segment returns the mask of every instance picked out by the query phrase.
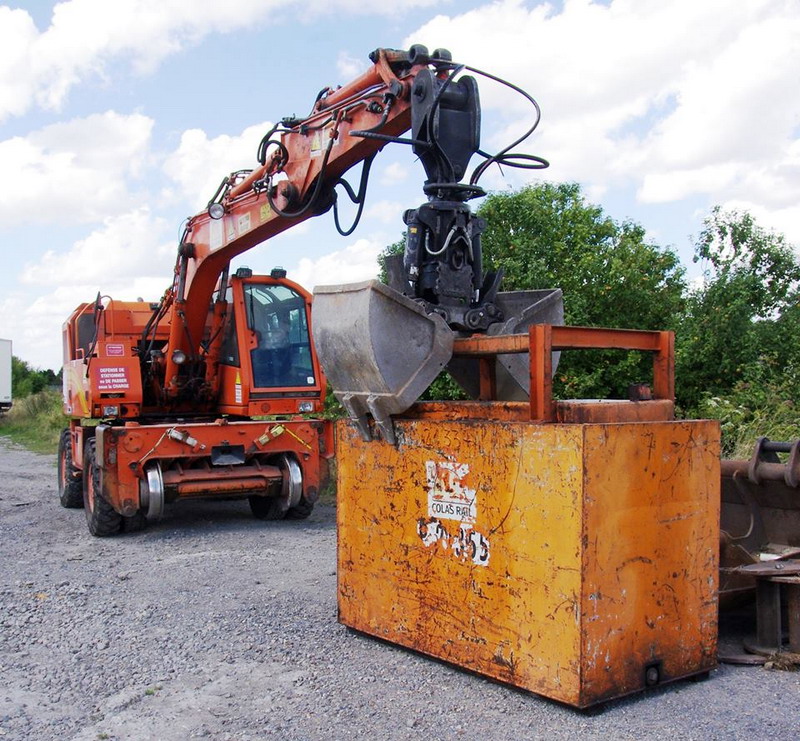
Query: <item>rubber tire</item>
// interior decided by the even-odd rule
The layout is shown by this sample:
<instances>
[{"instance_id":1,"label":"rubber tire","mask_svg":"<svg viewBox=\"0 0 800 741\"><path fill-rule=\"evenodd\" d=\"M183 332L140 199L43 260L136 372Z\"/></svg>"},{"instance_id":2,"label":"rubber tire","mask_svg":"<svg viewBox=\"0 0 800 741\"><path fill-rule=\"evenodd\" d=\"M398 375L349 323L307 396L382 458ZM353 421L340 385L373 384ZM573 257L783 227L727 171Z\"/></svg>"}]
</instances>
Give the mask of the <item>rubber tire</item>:
<instances>
[{"instance_id":1,"label":"rubber tire","mask_svg":"<svg viewBox=\"0 0 800 741\"><path fill-rule=\"evenodd\" d=\"M255 496L249 496L248 499L253 516L257 519L264 520L281 520L285 518L288 512L280 510L280 505L279 498L275 497Z\"/></svg>"},{"instance_id":2,"label":"rubber tire","mask_svg":"<svg viewBox=\"0 0 800 741\"><path fill-rule=\"evenodd\" d=\"M139 532L143 530L147 527L148 521L146 515L141 510L130 516L123 516L122 521L122 532L129 533Z\"/></svg>"},{"instance_id":3,"label":"rubber tire","mask_svg":"<svg viewBox=\"0 0 800 741\"><path fill-rule=\"evenodd\" d=\"M58 446L58 489L60 502L63 507L73 509L82 508L84 504L82 486L82 476L80 470L73 465L71 438L69 429L64 429L61 435Z\"/></svg>"},{"instance_id":4,"label":"rubber tire","mask_svg":"<svg viewBox=\"0 0 800 741\"><path fill-rule=\"evenodd\" d=\"M306 501L305 499L302 499L296 506L291 508L286 512L285 519L292 520L303 520L308 518L314 509L314 503Z\"/></svg>"},{"instance_id":5,"label":"rubber tire","mask_svg":"<svg viewBox=\"0 0 800 741\"><path fill-rule=\"evenodd\" d=\"M100 489L100 473L96 462L95 439L85 442L84 460L83 491L84 507L88 528L91 534L97 537L104 537L119 534L122 524L122 517L102 496Z\"/></svg>"}]
</instances>

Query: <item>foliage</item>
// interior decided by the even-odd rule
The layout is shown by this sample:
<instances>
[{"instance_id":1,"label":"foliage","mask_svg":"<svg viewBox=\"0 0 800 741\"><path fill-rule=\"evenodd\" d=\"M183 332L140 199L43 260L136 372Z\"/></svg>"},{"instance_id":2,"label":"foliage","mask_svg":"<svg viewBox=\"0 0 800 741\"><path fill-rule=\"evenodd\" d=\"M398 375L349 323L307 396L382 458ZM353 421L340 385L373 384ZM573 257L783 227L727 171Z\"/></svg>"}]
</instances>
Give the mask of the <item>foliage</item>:
<instances>
[{"instance_id":1,"label":"foliage","mask_svg":"<svg viewBox=\"0 0 800 741\"><path fill-rule=\"evenodd\" d=\"M484 257L487 269L504 269L503 290L518 290L560 287L564 293L565 324L648 329L671 329L677 326L683 307L685 286L684 271L675 252L646 241L643 227L630 221L617 222L605 215L600 207L586 203L578 184L567 183L530 186L514 193L490 195L478 212L489 223L483 239ZM626 396L629 383L648 381L651 377L652 359L640 354L592 351L563 353L554 385L554 392L561 397L591 397Z\"/></svg>"},{"instance_id":2,"label":"foliage","mask_svg":"<svg viewBox=\"0 0 800 741\"><path fill-rule=\"evenodd\" d=\"M37 452L48 453L55 453L61 431L68 425L62 410L61 394L49 388L16 400L12 409L4 416L0 418L0 434L5 435Z\"/></svg>"},{"instance_id":3,"label":"foliage","mask_svg":"<svg viewBox=\"0 0 800 741\"><path fill-rule=\"evenodd\" d=\"M687 308L677 340L676 372L678 401L689 412L699 409L706 397L736 396L740 390L758 388L749 379L757 371L760 386L781 390L781 395L796 403L800 401L796 388L787 388L782 381L782 369L793 364L800 367L800 350L795 340L800 329L800 310L798 306L798 283L800 279L800 261L783 236L760 228L748 213L722 212L717 206L705 222L705 227L697 243L695 260L705 262L703 284L688 295Z\"/></svg>"},{"instance_id":4,"label":"foliage","mask_svg":"<svg viewBox=\"0 0 800 741\"><path fill-rule=\"evenodd\" d=\"M798 400L798 388L800 384L800 367L792 365L777 372L774 359L762 357L756 364L748 368L742 381L738 382L730 393L724 396L705 395L698 406L698 417L720 420L723 441L722 454L724 458L746 459L751 456L755 443L759 437L765 436L773 440L792 441L800 437L800 422Z\"/></svg>"},{"instance_id":5,"label":"foliage","mask_svg":"<svg viewBox=\"0 0 800 741\"><path fill-rule=\"evenodd\" d=\"M60 385L60 378L51 370L35 370L26 362L12 355L12 396L16 401L32 394L36 394L54 385Z\"/></svg>"}]
</instances>

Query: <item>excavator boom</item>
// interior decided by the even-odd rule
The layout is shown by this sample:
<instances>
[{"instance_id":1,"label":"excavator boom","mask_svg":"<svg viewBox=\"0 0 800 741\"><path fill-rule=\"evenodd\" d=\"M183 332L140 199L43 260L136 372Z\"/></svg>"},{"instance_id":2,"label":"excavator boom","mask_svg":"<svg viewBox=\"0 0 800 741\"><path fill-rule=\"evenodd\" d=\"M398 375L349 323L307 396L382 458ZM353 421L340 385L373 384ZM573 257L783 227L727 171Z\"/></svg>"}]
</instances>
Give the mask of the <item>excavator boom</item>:
<instances>
[{"instance_id":1,"label":"excavator boom","mask_svg":"<svg viewBox=\"0 0 800 741\"><path fill-rule=\"evenodd\" d=\"M467 201L485 194L476 181L490 161L513 164L508 155L491 157L480 150L481 113L477 81L442 48L431 53L419 44L406 51L378 49L370 55L373 64L363 75L337 90L325 89L319 94L308 117L285 119L261 141L258 167L226 177L206 211L190 219L181 242L174 281L165 301L171 315L169 342L163 358L163 400L203 397L216 398L218 347L202 340L208 323L207 308L216 289L219 303L224 293L230 259L306 219L336 207L336 185L343 184L350 198L362 208L371 158L389 142L410 144L425 169L424 204L405 213L406 237L405 254L388 260L389 287L367 284L356 290L317 289L314 325L322 363L336 393L365 430L365 414L372 414L390 438L387 416L406 409L448 363L452 333L486 333L507 326L518 312L525 322L511 321L519 332L535 321L561 322L560 309L541 317L529 307L542 297L516 295L512 303L498 295L502 273L483 273L481 238L486 223L472 212ZM406 322L428 340L418 342L415 352L393 352L409 342L403 331ZM357 195L341 177L359 161L364 165ZM487 158L467 182L461 182L475 153ZM220 338L225 310L216 310L209 337ZM455 369L456 379L468 389L476 384L462 369ZM364 335L360 312L368 309L372 329ZM371 369L364 374L354 374L345 368ZM381 347L394 356L387 358L375 353ZM547 162L535 157L534 167L546 166Z\"/></svg>"}]
</instances>

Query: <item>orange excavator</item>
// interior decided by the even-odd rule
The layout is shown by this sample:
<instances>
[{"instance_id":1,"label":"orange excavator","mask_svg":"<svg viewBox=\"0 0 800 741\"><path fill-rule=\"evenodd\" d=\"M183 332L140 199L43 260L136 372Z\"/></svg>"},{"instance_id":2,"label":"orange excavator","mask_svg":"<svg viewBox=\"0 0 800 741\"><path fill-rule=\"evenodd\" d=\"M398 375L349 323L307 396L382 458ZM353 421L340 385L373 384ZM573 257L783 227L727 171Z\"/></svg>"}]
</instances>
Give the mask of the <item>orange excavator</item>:
<instances>
[{"instance_id":1,"label":"orange excavator","mask_svg":"<svg viewBox=\"0 0 800 741\"><path fill-rule=\"evenodd\" d=\"M548 166L541 158L504 151L492 156L479 149L480 108L476 81L442 49L432 52L418 45L407 51L377 49L366 72L341 88L321 90L306 118L286 117L262 138L256 167L226 176L205 211L189 219L180 241L172 283L159 302L123 302L99 295L95 301L79 304L64 325L64 409L71 422L60 439L58 475L60 501L64 507L84 507L90 533L101 537L141 529L175 500L194 497L248 498L256 518L307 518L323 484L333 446L331 425L320 417L327 383L312 340L311 295L278 268L265 277L230 268L231 259L309 218L333 209L338 232L349 234L339 223L337 187L362 209L372 159L389 142L410 144L426 169L426 204L405 214L408 238L404 257L390 265L391 288L372 282L355 294L321 290L314 321L325 325L327 365L333 372L334 390L366 435L369 413L389 440L392 434L388 416L409 407L450 360L453 333L484 333L519 322L518 332L535 319L528 305L539 301L550 321L560 320L560 292L499 295L500 274L482 275L479 237L484 225L465 202L484 193L476 181L491 163L536 168ZM358 344L357 367L337 360L341 345ZM342 176L361 162L360 186L353 188ZM474 154L484 158L468 183L460 183ZM454 369L467 386L476 385L475 368ZM513 387L514 368L500 371Z\"/></svg>"},{"instance_id":2,"label":"orange excavator","mask_svg":"<svg viewBox=\"0 0 800 741\"><path fill-rule=\"evenodd\" d=\"M475 77L485 73L454 62L446 50L415 46L407 51L378 49L367 72L341 89L323 89L306 118L286 118L263 138L255 169L227 176L204 212L190 219L181 240L172 285L159 303L119 303L104 298L79 306L65 325L65 407L72 420L62 439L59 471L61 499L68 506L84 504L90 531L98 536L141 527L176 499L200 496L248 497L258 518L301 517L311 512L335 438L337 463L338 613L342 624L572 705L586 707L682 677L706 674L715 666L719 537L719 427L714 421L674 419L674 342L671 332L565 327L560 290L500 293L501 274L482 270L481 235L485 225L467 203L483 193L478 180L492 164L536 168L548 165L542 158L510 152L538 123L538 105L532 127L514 143L492 155L481 149L478 89ZM228 269L232 258L310 217L333 209L339 231L337 191L363 208L371 160L387 143L410 145L425 169L424 204L405 213L405 253L387 263L388 286L376 281L315 287L313 299L280 270L262 277ZM629 400L553 400L552 381L559 352L593 347L643 351L653 354L653 389L638 385ZM457 380L473 401L415 403L443 368ZM319 418L327 380L350 417L331 426ZM360 184L354 188L341 177L362 162Z\"/></svg>"}]
</instances>

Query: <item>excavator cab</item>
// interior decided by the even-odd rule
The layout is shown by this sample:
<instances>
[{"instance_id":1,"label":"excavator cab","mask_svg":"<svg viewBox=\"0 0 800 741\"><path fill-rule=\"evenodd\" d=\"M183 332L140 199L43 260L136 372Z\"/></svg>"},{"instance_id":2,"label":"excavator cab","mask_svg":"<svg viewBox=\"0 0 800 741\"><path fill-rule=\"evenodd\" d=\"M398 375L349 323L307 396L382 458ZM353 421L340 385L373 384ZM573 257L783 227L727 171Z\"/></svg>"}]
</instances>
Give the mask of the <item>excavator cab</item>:
<instances>
[{"instance_id":1,"label":"excavator cab","mask_svg":"<svg viewBox=\"0 0 800 741\"><path fill-rule=\"evenodd\" d=\"M299 387L304 389L316 383L308 324L306 298L293 289L285 285L246 283L243 287L244 301L247 318L247 328L257 342L257 347L250 350L250 362L254 389Z\"/></svg>"},{"instance_id":2,"label":"excavator cab","mask_svg":"<svg viewBox=\"0 0 800 741\"><path fill-rule=\"evenodd\" d=\"M285 278L285 271L275 269L270 276L255 276L247 269L241 269L231 278L227 293L228 307L220 353L221 395L221 408L225 413L252 416L320 412L324 398L325 382L310 336L311 295L299 285Z\"/></svg>"}]
</instances>

